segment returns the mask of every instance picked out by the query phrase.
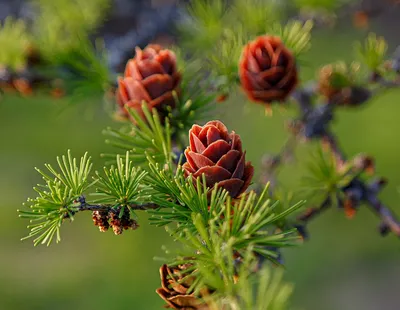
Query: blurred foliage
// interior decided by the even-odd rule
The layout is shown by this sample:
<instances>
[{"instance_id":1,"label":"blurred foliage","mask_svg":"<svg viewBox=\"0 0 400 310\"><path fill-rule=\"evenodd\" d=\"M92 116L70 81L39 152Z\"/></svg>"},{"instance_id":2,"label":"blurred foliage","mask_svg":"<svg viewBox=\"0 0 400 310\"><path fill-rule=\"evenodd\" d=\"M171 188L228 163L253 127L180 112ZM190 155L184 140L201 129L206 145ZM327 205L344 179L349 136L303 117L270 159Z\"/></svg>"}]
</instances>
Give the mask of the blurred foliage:
<instances>
[{"instance_id":1,"label":"blurred foliage","mask_svg":"<svg viewBox=\"0 0 400 310\"><path fill-rule=\"evenodd\" d=\"M229 12L229 21L231 25L241 25L250 38L267 33L272 25L283 20L285 13L283 5L279 1L273 0L269 1L261 0L235 0Z\"/></svg>"},{"instance_id":2,"label":"blurred foliage","mask_svg":"<svg viewBox=\"0 0 400 310\"><path fill-rule=\"evenodd\" d=\"M233 309L243 309L266 310L283 310L289 308L289 300L293 290L292 285L282 281L283 275L283 271L279 269L272 270L272 268L265 265L256 273L251 273L252 268L246 268L248 264L243 264L239 270L239 278L243 280L237 282L237 288L235 292L238 297L232 302L234 306Z\"/></svg>"},{"instance_id":3,"label":"blurred foliage","mask_svg":"<svg viewBox=\"0 0 400 310\"><path fill-rule=\"evenodd\" d=\"M311 46L311 31L313 27L313 23L310 19L304 23L297 21L290 21L284 26L277 24L274 29L273 33L280 37L286 46L293 51L294 55L298 56L303 53L308 51Z\"/></svg>"},{"instance_id":4,"label":"blurred foliage","mask_svg":"<svg viewBox=\"0 0 400 310\"><path fill-rule=\"evenodd\" d=\"M170 165L172 157L171 131L168 118L161 120L159 115L155 109L150 112L144 102L142 105L144 120L135 109L128 109L132 122L127 122L127 125L118 130L107 128L103 133L108 137L106 143L128 152L130 158L134 161L135 165L144 167L148 170L148 157L157 163ZM103 157L115 159L116 154L103 154Z\"/></svg>"},{"instance_id":5,"label":"blurred foliage","mask_svg":"<svg viewBox=\"0 0 400 310\"><path fill-rule=\"evenodd\" d=\"M333 11L337 9L341 6L345 4L358 1L359 0L293 0L294 3L298 9L303 9L322 10Z\"/></svg>"},{"instance_id":6,"label":"blurred foliage","mask_svg":"<svg viewBox=\"0 0 400 310\"><path fill-rule=\"evenodd\" d=\"M365 40L363 45L361 42L357 42L355 46L356 56L373 72L380 73L385 60L386 54L388 49L388 45L386 41L383 37L380 37L373 33L370 33Z\"/></svg>"},{"instance_id":7,"label":"blurred foliage","mask_svg":"<svg viewBox=\"0 0 400 310\"><path fill-rule=\"evenodd\" d=\"M206 48L210 48L219 37L224 27L227 8L223 0L203 0L199 1L193 1L188 4L187 7L188 18L184 20L182 24L177 26L184 40L183 42L184 46L189 47L194 51L199 47Z\"/></svg>"},{"instance_id":8,"label":"blurred foliage","mask_svg":"<svg viewBox=\"0 0 400 310\"><path fill-rule=\"evenodd\" d=\"M355 176L352 172L350 165L339 167L334 155L331 151L323 151L322 148L318 148L312 152L310 152L311 158L307 166L307 174L302 178L303 188L303 193L305 194L305 198L309 202L317 204L321 204L325 199L330 198L331 202L334 206L338 205L337 199L342 192L342 188L348 185Z\"/></svg>"},{"instance_id":9,"label":"blurred foliage","mask_svg":"<svg viewBox=\"0 0 400 310\"><path fill-rule=\"evenodd\" d=\"M212 79L213 89L218 95L225 96L231 92L238 82L238 64L243 47L247 42L261 35L276 35L281 36L283 42L297 56L306 52L310 47L311 32L313 24L311 21L302 22L298 21L285 21L285 11L286 7L277 1L247 0L243 1L239 0L235 1L230 5L221 0L216 1L201 0L190 3L187 7L188 18L177 25L181 35L181 46L188 53L192 53L197 61L201 61L207 73L207 79Z\"/></svg>"},{"instance_id":10,"label":"blurred foliage","mask_svg":"<svg viewBox=\"0 0 400 310\"><path fill-rule=\"evenodd\" d=\"M74 0L32 0L39 13L34 22L33 29L33 33L35 38L35 42L41 53L44 57L52 62L57 62L58 55L66 53L79 47L79 40L76 38L85 37L97 27L104 20L105 14L110 5L110 0L88 0L84 1Z\"/></svg>"},{"instance_id":11,"label":"blurred foliage","mask_svg":"<svg viewBox=\"0 0 400 310\"><path fill-rule=\"evenodd\" d=\"M340 89L344 88L348 86L352 86L360 84L362 82L366 72L362 70L360 63L354 61L349 64L344 61L337 61L337 62L323 66L319 71L320 78L324 76L328 76L330 85L335 89Z\"/></svg>"},{"instance_id":12,"label":"blurred foliage","mask_svg":"<svg viewBox=\"0 0 400 310\"><path fill-rule=\"evenodd\" d=\"M104 43L101 39L97 39L93 44L87 36L79 37L75 37L76 45L73 50L70 50L59 53L55 59L56 63L59 67L55 67L55 72L48 72L48 75L53 77L54 79L64 77L63 87L68 92L70 103L75 104L80 102L86 98L95 96L103 93L107 94L116 79L113 75L107 63L107 51L105 50Z\"/></svg>"},{"instance_id":13,"label":"blurred foliage","mask_svg":"<svg viewBox=\"0 0 400 310\"><path fill-rule=\"evenodd\" d=\"M26 25L24 21L12 18L13 17L7 17L2 23L0 20L0 66L7 66L13 70L20 70L25 68L26 62L26 57L30 43L30 37L28 34Z\"/></svg>"}]
</instances>

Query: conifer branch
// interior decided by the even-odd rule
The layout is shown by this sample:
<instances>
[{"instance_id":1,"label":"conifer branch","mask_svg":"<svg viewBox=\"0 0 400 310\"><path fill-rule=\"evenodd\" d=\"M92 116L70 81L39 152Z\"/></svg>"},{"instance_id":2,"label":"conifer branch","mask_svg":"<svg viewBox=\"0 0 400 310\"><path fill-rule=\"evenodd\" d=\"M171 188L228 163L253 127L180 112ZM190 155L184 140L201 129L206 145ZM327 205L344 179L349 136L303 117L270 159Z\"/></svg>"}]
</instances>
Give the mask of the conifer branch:
<instances>
[{"instance_id":1,"label":"conifer branch","mask_svg":"<svg viewBox=\"0 0 400 310\"><path fill-rule=\"evenodd\" d=\"M393 59L391 71L385 65L387 43L373 35L357 48L359 56L372 73L362 81L359 66L338 63L326 66L320 73L319 83L297 91L293 96L299 107L298 117L290 124L291 136L279 154L264 161L261 183L265 183L275 177L278 167L292 157L298 140L317 140L329 147L332 156L321 153L310 167L311 175L307 180L313 185L312 194L323 201L298 216L293 223L290 218L305 202L292 203L290 197L277 201L274 189L267 184L257 192L246 192L253 176L254 168L246 159L240 135L229 131L221 121L211 121L202 126L193 123L215 101L217 91L225 95L240 82L248 97L269 107L272 102L286 101L298 85L298 70L296 58L310 47L312 23L293 21L280 25L278 21L267 25L268 34L253 39L262 30L264 18L276 10L277 6L264 7L256 0L249 0L244 8L238 1L230 11L225 1L198 0L190 5L188 11L191 18L181 30L188 35L185 53L192 52L210 65L205 67L207 71L203 76L196 70L178 70L175 53L156 44L137 50L136 56L128 62L124 75L118 81L116 96L120 114L128 123L120 130L108 129L109 143L125 151L125 155L112 155L113 165L95 174L93 183L88 181L91 168L90 158L85 154L79 164L69 154L58 160L59 171L47 164L48 173L40 171L46 184L36 188L39 197L29 200L31 211L20 211L20 216L33 220L28 238L35 236L34 245L60 239L60 227L66 219L72 220L77 212L91 211L94 223L103 232L111 228L117 236L127 229L137 229L136 211L146 211L151 215L150 224L165 226L169 234L184 246L177 256L160 269L162 287L156 291L172 308L215 309L255 309L282 310L286 305L292 287L281 283L281 274L271 278L267 263L282 264L280 249L296 245L300 235L307 237L306 224L332 206L341 207L350 218L362 204L368 205L381 219L381 234L391 232L400 237L400 223L389 209L379 200L378 195L385 182L381 179L365 182L363 174L371 170L372 159L366 156L351 159L347 158L330 126L338 106L360 106L384 89L397 87L400 80L387 73L400 72L400 59ZM105 56L90 44L88 34L98 23L104 8L80 25L67 27L67 41L42 51L47 61L60 67L68 65L70 78L92 81L92 88L83 83L76 90L86 96L85 90L108 88L110 84L110 73L103 61ZM41 38L56 45L60 27L57 23ZM181 166L174 149L185 150L186 162ZM87 191L96 185L95 199L89 203L86 199ZM95 2L106 4L108 0L94 0L85 4L92 8ZM54 51L66 49L65 57L56 57ZM188 144L182 141L191 125ZM335 6L331 0L327 0L324 5L329 8ZM80 16L82 12L74 7L71 12ZM71 40L81 35L83 39L78 42ZM249 16L255 17L245 28ZM298 0L297 5L311 2ZM243 46L250 38L254 40ZM207 82L200 81L206 76Z\"/></svg>"},{"instance_id":2,"label":"conifer branch","mask_svg":"<svg viewBox=\"0 0 400 310\"><path fill-rule=\"evenodd\" d=\"M297 139L302 137L319 140L330 149L336 161L336 169L340 169L346 164L347 159L339 144L337 139L330 129L330 124L333 119L334 112L338 105L342 104L343 100L348 100L349 104L359 105L364 103L374 95L385 89L399 86L398 79L392 80L388 80L382 77L380 72L375 71L375 78L371 80L367 80L364 85L373 82L377 82L380 87L375 88L372 94L365 96L368 92L366 86L364 89L351 86L348 90L348 98L344 99L344 94L340 93L333 97L328 102L321 105L315 105L311 103L313 98L319 89L312 85L304 89L297 90L293 97L298 103L300 116L296 120L292 122L290 128L292 133ZM381 202L377 196L379 191L374 188L357 176L354 176L350 183L339 190L346 196L351 195L350 200L342 199L335 199L336 206L344 208L350 217L360 203L364 203L370 207L381 219L382 223L380 227L380 232L384 235L391 232L399 237L400 226L400 222L388 208ZM304 227L308 221L314 218L330 207L333 202L329 195L321 204L319 208L310 208L304 213L296 217L299 224L295 224L301 234L306 235ZM383 57L377 54L386 52L386 48L382 47L377 51L373 49L375 37L368 37L369 45L363 56L370 68L378 68L383 62ZM278 154L275 158L273 168L277 169L280 163ZM375 53L370 58L368 55L368 48L370 53ZM375 43L383 47L383 43L380 41ZM357 198L353 197L355 194Z\"/></svg>"},{"instance_id":3,"label":"conifer branch","mask_svg":"<svg viewBox=\"0 0 400 310\"><path fill-rule=\"evenodd\" d=\"M115 208L115 205L99 204L91 204L86 202L86 200L85 196L80 196L78 200L79 204L80 205L74 208L75 212L88 211L109 211L114 208ZM130 209L135 210L148 210L157 209L160 207L159 206L153 203L143 203L139 204L131 203L127 205Z\"/></svg>"}]
</instances>

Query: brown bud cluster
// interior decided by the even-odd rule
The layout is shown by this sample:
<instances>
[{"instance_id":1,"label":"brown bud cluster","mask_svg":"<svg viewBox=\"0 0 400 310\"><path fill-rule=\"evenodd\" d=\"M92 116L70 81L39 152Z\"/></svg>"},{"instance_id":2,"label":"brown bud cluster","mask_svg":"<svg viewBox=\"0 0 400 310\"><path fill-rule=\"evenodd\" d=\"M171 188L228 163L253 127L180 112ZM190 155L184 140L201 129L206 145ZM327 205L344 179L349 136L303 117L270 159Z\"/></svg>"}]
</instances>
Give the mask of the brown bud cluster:
<instances>
[{"instance_id":1,"label":"brown bud cluster","mask_svg":"<svg viewBox=\"0 0 400 310\"><path fill-rule=\"evenodd\" d=\"M371 92L366 88L355 85L354 76L354 72L342 65L335 65L329 64L320 69L318 77L318 92L328 100L329 102L339 106L358 106L366 102L371 96Z\"/></svg>"},{"instance_id":2,"label":"brown bud cluster","mask_svg":"<svg viewBox=\"0 0 400 310\"><path fill-rule=\"evenodd\" d=\"M239 65L239 75L242 87L246 94L252 101L269 104L273 101L284 101L291 93L295 88L298 82L298 75L294 56L282 42L280 37L264 35L256 38L254 41L250 42L244 47Z\"/></svg>"},{"instance_id":3,"label":"brown bud cluster","mask_svg":"<svg viewBox=\"0 0 400 310\"><path fill-rule=\"evenodd\" d=\"M92 214L92 218L95 226L98 226L100 231L102 232L106 232L109 228L109 214L107 210L100 210L96 211L93 211Z\"/></svg>"},{"instance_id":4,"label":"brown bud cluster","mask_svg":"<svg viewBox=\"0 0 400 310\"><path fill-rule=\"evenodd\" d=\"M209 310L210 308L201 298L208 294L208 290L204 290L200 296L195 296L194 293L189 293L188 291L194 279L191 275L184 271L191 265L181 265L174 267L170 267L165 264L160 269L161 285L162 287L156 290L157 294L167 303L166 307L168 308L186 310Z\"/></svg>"},{"instance_id":5,"label":"brown bud cluster","mask_svg":"<svg viewBox=\"0 0 400 310\"><path fill-rule=\"evenodd\" d=\"M122 234L123 230L127 230L130 229L134 230L138 228L139 226L137 222L133 219L130 218L130 213L128 209L124 207L124 211L121 218L119 216L119 210L111 210L109 214L110 218L110 224L112 228L115 235L119 235Z\"/></svg>"},{"instance_id":6,"label":"brown bud cluster","mask_svg":"<svg viewBox=\"0 0 400 310\"><path fill-rule=\"evenodd\" d=\"M162 116L166 116L168 107L174 108L175 104L174 91L179 93L179 86L181 79L181 75L177 70L177 63L175 54L170 49L164 49L159 45L149 45L143 50L137 47L135 57L128 61L125 70L124 77L118 79L118 88L116 94L117 105L119 105L121 114L127 117L129 114L126 107L136 110L140 115L144 116L142 109L142 102L146 101L149 110L156 109Z\"/></svg>"},{"instance_id":7,"label":"brown bud cluster","mask_svg":"<svg viewBox=\"0 0 400 310\"><path fill-rule=\"evenodd\" d=\"M245 162L245 151L242 150L242 143L239 135L234 132L229 133L225 125L219 121L211 121L203 126L193 125L189 133L190 144L185 151L187 161L183 166L186 176L191 175L194 180L201 178L204 173L206 186L211 188L215 186L222 188L228 191L231 197L236 198L246 190L250 184L254 171L254 169L250 162Z\"/></svg>"},{"instance_id":8,"label":"brown bud cluster","mask_svg":"<svg viewBox=\"0 0 400 310\"><path fill-rule=\"evenodd\" d=\"M130 218L130 211L125 207L121 218L119 215L120 211L119 209L103 210L92 211L92 218L95 226L98 226L100 231L104 232L108 230L110 226L112 227L114 234L119 235L125 230L131 229L134 230L139 227L138 223L133 219Z\"/></svg>"},{"instance_id":9,"label":"brown bud cluster","mask_svg":"<svg viewBox=\"0 0 400 310\"><path fill-rule=\"evenodd\" d=\"M30 72L30 68L26 68L16 71L12 71L9 67L0 66L0 92L11 93L17 93L22 96L27 97L33 95L37 89L41 88L49 90L50 95L54 98L61 98L64 94L64 84L62 80L51 80L34 72Z\"/></svg>"},{"instance_id":10,"label":"brown bud cluster","mask_svg":"<svg viewBox=\"0 0 400 310\"><path fill-rule=\"evenodd\" d=\"M375 166L374 159L370 156L363 154L359 154L353 158L353 167L356 171L360 171L365 172L370 175L374 174L375 170Z\"/></svg>"}]
</instances>

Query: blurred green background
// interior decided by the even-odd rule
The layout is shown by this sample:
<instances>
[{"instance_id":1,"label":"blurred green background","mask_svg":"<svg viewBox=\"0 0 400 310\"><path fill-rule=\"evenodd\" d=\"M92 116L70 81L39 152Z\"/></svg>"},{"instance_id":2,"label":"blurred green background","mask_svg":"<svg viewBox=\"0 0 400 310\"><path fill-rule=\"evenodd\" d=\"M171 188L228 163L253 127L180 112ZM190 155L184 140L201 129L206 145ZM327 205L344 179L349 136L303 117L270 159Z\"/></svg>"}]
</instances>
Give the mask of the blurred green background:
<instances>
[{"instance_id":1,"label":"blurred green background","mask_svg":"<svg viewBox=\"0 0 400 310\"><path fill-rule=\"evenodd\" d=\"M105 112L101 98L96 98L67 107L67 100L53 100L35 97L28 100L18 97L7 96L0 101L0 207L2 211L0 219L0 309L159 309L163 303L154 292L159 285L158 267L162 264L152 258L163 255L162 245L172 245L164 230L148 226L145 214L141 216L140 229L115 236L111 232L101 233L92 224L90 213L78 214L73 224L65 223L62 229L62 243L47 248L43 246L35 248L29 240L20 243L19 239L27 234L26 221L18 219L17 211L28 196L34 196L33 186L41 181L33 167L42 167L44 163L55 163L55 157L71 149L74 156L81 156L86 150L91 154L97 170L103 166L99 153L110 151L101 132L107 125L118 127ZM353 220L347 220L342 212L333 209L310 224L311 239L303 245L284 252L287 272L286 279L296 285L292 301L294 309L325 310L383 309L390 310L399 309L400 271L400 242L394 235L383 238L376 232L379 221L369 210L363 208ZM393 90L374 100L364 108L344 110L338 113L334 129L348 155L364 152L377 158L377 174L388 178L389 184L382 193L381 198L399 214L400 156L399 134L400 130L400 91ZM286 136L283 124L289 112L275 108L273 117L266 117L262 106L246 102L242 94L238 94L219 106L214 115L241 135L249 158L257 167L263 152L278 152ZM302 73L304 80L313 78L317 67L324 63L351 58L352 41L365 35L340 24L335 30L318 30L313 37L313 47L305 57ZM283 169L281 181L294 187L302 170L295 164ZM301 147L300 163L304 163L308 147Z\"/></svg>"}]
</instances>

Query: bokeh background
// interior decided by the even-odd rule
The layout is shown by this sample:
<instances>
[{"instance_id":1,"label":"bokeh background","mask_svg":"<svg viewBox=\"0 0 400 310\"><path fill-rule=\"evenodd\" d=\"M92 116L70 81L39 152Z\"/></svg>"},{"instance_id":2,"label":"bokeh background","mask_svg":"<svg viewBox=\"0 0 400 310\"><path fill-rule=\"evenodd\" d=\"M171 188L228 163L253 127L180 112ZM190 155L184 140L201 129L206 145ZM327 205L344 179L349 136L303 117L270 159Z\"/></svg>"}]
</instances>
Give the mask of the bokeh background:
<instances>
[{"instance_id":1,"label":"bokeh background","mask_svg":"<svg viewBox=\"0 0 400 310\"><path fill-rule=\"evenodd\" d=\"M71 149L76 157L87 151L91 153L96 169L102 168L103 161L98 154L112 150L104 142L102 130L108 126L118 127L105 110L100 95L72 105L65 99L56 100L38 96L27 99L16 95L6 95L0 103L0 309L139 309L159 309L163 303L154 292L159 285L158 268L162 263L152 258L164 255L163 245L174 247L164 229L151 227L146 224L146 214L141 216L140 229L115 236L110 232L101 234L93 225L89 213L79 214L72 224L66 222L62 230L62 243L48 247L40 246L35 249L30 241L19 241L27 232L25 221L18 219L17 211L28 196L34 196L33 186L41 181L33 167L42 167L44 163L55 163L55 157ZM286 267L286 280L294 283L295 287L292 303L294 309L323 310L375 310L379 309L400 310L400 246L398 238L390 236L383 238L377 233L378 219L369 210L362 208L353 220L346 219L342 212L333 209L310 224L311 239L303 245L284 251ZM387 177L389 183L380 197L400 216L400 142L400 90L392 90L376 98L363 108L344 110L337 114L334 129L348 155L364 152L376 158L377 174ZM247 102L239 91L215 110L214 117L220 119L241 135L249 158L258 167L261 156L266 152L278 152L287 135L283 125L288 116L288 111L275 109L273 117L265 117L263 107ZM338 60L351 60L354 40L364 37L368 31L354 28L349 17L337 21L335 28L320 28L313 33L312 50L305 55L301 74L304 80L313 79L319 65ZM369 29L386 36L392 50L400 43L397 30L400 10L390 5L370 21ZM299 163L284 168L280 180L290 189L295 189L304 170L300 165L305 163L309 150L303 145L299 152ZM0 5L2 18L10 14L20 14L13 6L24 2L1 0ZM125 1L126 5L134 5L133 1ZM139 20L134 11L128 11Z\"/></svg>"}]
</instances>

